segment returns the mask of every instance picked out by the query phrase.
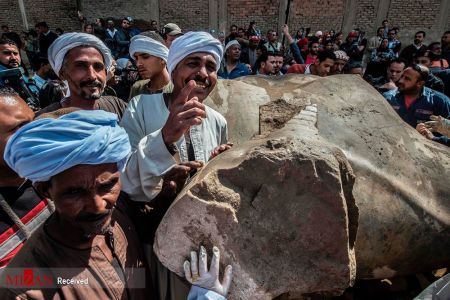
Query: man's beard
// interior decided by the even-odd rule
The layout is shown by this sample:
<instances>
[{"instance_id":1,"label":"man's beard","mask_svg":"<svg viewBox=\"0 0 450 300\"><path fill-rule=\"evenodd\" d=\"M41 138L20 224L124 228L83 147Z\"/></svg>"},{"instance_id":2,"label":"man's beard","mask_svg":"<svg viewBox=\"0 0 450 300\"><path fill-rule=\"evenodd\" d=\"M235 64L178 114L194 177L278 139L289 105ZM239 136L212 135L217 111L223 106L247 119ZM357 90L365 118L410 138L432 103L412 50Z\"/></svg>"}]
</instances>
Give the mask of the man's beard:
<instances>
[{"instance_id":1,"label":"man's beard","mask_svg":"<svg viewBox=\"0 0 450 300\"><path fill-rule=\"evenodd\" d=\"M86 100L95 100L100 99L104 89L104 85L99 81L97 80L93 80L95 81L84 81L80 82L80 86L81 92L80 94L82 98L83 98ZM98 93L86 93L83 89L83 87L96 87L99 89Z\"/></svg>"},{"instance_id":2,"label":"man's beard","mask_svg":"<svg viewBox=\"0 0 450 300\"><path fill-rule=\"evenodd\" d=\"M114 210L114 206L101 214L92 214L80 216L74 220L79 224L84 224L88 226L82 226L81 228L84 232L83 236L87 239L89 239L97 235L102 235L106 233L110 227L111 219L112 214Z\"/></svg>"},{"instance_id":3,"label":"man's beard","mask_svg":"<svg viewBox=\"0 0 450 300\"><path fill-rule=\"evenodd\" d=\"M416 39L415 38L414 43L415 45L419 45L420 43L420 41Z\"/></svg>"}]
</instances>

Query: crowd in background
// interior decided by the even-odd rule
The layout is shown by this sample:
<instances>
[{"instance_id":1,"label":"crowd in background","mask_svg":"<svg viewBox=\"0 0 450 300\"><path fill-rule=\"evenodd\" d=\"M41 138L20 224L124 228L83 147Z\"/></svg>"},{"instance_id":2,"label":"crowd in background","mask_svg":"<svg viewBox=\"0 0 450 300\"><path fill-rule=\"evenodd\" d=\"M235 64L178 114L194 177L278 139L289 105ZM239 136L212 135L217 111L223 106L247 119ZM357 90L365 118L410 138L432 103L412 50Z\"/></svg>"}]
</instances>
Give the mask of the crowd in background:
<instances>
[{"instance_id":1,"label":"crowd in background","mask_svg":"<svg viewBox=\"0 0 450 300\"><path fill-rule=\"evenodd\" d=\"M110 268L115 280L126 283L115 291L111 279L92 276L91 280L106 284L101 299L111 298L108 293L137 293L127 298L149 299L150 289L138 290L128 289L125 278L134 278L133 269L156 257L152 252L145 257L138 250L142 243L152 245L156 227L171 203L190 177L207 162L234 146L228 140L226 119L203 103L220 79L234 79L244 76L295 76L285 74L303 74L323 77L344 74L362 77L380 93L404 121L429 140L449 146L450 124L450 31L444 32L440 41L424 44L427 32L417 31L408 46L402 45L397 36L400 28L391 27L386 19L373 37L367 37L359 28L346 33L331 30L311 32L309 28L290 31L288 25L262 33L254 21L246 29L232 24L228 33L219 32L217 36L198 31L184 32L177 24L169 23L160 28L156 21L151 21L148 29L140 31L131 17L122 18L118 24L115 19L97 19L91 23L79 12L82 32L64 32L60 27L52 31L46 22L41 22L21 36L3 24L0 45L0 139L1 160L0 195L7 200L0 202L4 211L0 220L0 237L18 242L12 247L0 247L0 270L12 260L17 267L26 264L41 266L41 259L50 264L76 265L78 250L92 249L86 243L98 238L102 241L95 251L105 251L105 256L86 253L92 269ZM214 248L214 262L208 274L203 260L203 273L197 274L197 253L191 253L191 263L185 262L184 268L187 281L201 288L191 290L190 299L225 299L231 280L231 268L227 268L223 286L218 280L219 250ZM156 262L152 262L152 276L164 283L151 283L175 299L185 299L187 292L177 298L175 290L185 290L175 277ZM23 211L41 216L41 221L27 227ZM136 264L123 268L123 274L115 274L128 254ZM133 244L132 249L115 248L114 236L123 244ZM152 214L151 223L147 228L140 223L148 212ZM40 248L56 253L54 257L38 255ZM82 290L83 299L94 297L91 290ZM63 249L74 259L63 259L59 255ZM8 295L21 296L18 290L4 290ZM205 248L200 249L200 258L206 260ZM18 251L23 244L34 251ZM25 64L21 51L25 52L30 64ZM66 289L70 299L77 290ZM66 186L72 181L78 182L79 186ZM48 228L37 227L45 221ZM19 237L15 232L24 231ZM82 207L76 203L88 203Z\"/></svg>"}]
</instances>

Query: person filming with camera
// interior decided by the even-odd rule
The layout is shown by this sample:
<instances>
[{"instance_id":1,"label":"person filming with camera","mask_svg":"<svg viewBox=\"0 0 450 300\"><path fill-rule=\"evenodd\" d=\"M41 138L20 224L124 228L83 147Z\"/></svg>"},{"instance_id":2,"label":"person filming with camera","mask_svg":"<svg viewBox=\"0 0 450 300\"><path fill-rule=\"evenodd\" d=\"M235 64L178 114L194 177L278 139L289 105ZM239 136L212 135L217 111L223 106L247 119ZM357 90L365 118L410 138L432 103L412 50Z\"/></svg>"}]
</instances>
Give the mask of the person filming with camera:
<instances>
[{"instance_id":1,"label":"person filming with camera","mask_svg":"<svg viewBox=\"0 0 450 300\"><path fill-rule=\"evenodd\" d=\"M18 46L14 41L7 39L0 39L0 88L5 87L9 87L13 89L24 99L28 106L34 110L38 110L39 106L38 95L39 91L38 87L25 76L21 67L21 58Z\"/></svg>"}]
</instances>

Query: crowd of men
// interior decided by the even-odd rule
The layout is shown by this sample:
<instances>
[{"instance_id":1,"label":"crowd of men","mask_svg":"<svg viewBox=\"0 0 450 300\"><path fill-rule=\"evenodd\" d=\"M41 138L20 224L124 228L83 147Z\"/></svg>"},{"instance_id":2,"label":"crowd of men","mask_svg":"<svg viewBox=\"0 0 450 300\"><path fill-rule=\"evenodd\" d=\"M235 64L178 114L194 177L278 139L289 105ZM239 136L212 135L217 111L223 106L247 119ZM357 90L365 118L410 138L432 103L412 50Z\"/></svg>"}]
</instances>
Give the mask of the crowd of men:
<instances>
[{"instance_id":1,"label":"crowd of men","mask_svg":"<svg viewBox=\"0 0 450 300\"><path fill-rule=\"evenodd\" d=\"M223 283L219 281L220 250L214 246L211 267L207 268L207 249L201 246L199 255L194 251L190 253L191 261L184 262L185 280L162 267L152 250L153 238L158 225L173 200L191 176L209 161L232 147L227 136L227 122L223 116L203 103L220 79L234 79L245 75L268 76L288 76L294 73L321 76L357 73L382 94L404 121L430 140L449 145L450 127L450 68L450 30L444 33L440 42L424 45L425 31L416 32L412 45L403 48L397 38L398 28L391 28L386 20L375 36L367 39L359 29L352 30L345 39L343 33L299 30L292 36L287 25L282 28L283 40L279 39L277 30L269 30L264 37L253 21L246 30L232 24L229 34L219 33L217 37L200 31L183 32L178 25L169 22L160 31L156 21L152 21L149 30L142 32L134 26L132 17L123 18L118 29L112 19L89 22L79 13L85 32L54 33L45 22L37 23L35 33L27 31L25 41L5 25L0 43L0 269L2 276L20 268L64 268L77 271L69 274L88 281L90 287L63 285L47 289L7 287L0 290L0 298L58 299L62 298L137 299L224 299L231 284L232 266L225 268ZM25 52L31 64L27 73L20 50ZM2 76L19 69L18 77Z\"/></svg>"}]
</instances>

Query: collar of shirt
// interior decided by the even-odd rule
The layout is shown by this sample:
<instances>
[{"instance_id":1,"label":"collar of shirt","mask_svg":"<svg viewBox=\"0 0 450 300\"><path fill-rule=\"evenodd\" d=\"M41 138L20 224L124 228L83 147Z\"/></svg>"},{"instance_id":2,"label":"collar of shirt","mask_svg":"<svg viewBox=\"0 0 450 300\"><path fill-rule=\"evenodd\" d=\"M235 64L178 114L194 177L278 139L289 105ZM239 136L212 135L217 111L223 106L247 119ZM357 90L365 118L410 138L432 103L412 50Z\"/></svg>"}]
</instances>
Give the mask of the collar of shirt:
<instances>
[{"instance_id":1,"label":"collar of shirt","mask_svg":"<svg viewBox=\"0 0 450 300\"><path fill-rule=\"evenodd\" d=\"M304 74L312 74L310 68L311 65L308 65L305 70Z\"/></svg>"}]
</instances>

